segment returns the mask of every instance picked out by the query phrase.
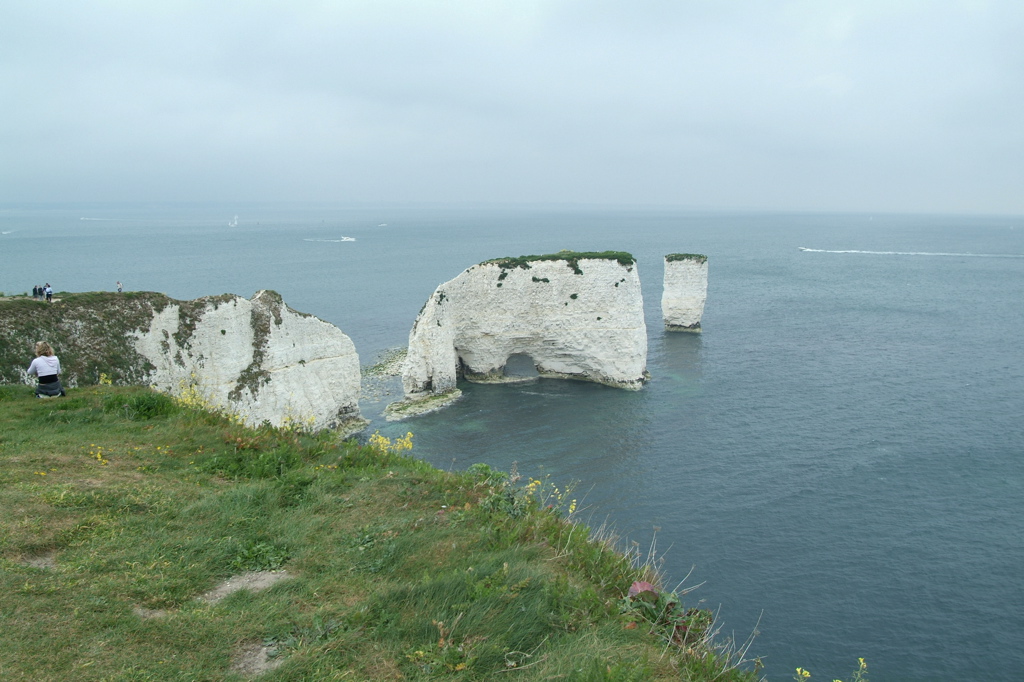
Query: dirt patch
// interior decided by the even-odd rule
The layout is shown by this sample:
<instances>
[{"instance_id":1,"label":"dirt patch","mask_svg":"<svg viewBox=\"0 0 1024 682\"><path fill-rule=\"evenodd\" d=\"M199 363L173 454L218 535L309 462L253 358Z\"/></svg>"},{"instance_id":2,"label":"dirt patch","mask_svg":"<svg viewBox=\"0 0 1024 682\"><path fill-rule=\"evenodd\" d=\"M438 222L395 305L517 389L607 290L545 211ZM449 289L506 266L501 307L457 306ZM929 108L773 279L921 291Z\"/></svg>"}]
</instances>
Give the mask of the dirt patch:
<instances>
[{"instance_id":1,"label":"dirt patch","mask_svg":"<svg viewBox=\"0 0 1024 682\"><path fill-rule=\"evenodd\" d=\"M50 570L55 569L57 565L56 562L56 553L53 551L27 558L23 562L25 565L36 568Z\"/></svg>"},{"instance_id":2,"label":"dirt patch","mask_svg":"<svg viewBox=\"0 0 1024 682\"><path fill-rule=\"evenodd\" d=\"M215 603L238 590L249 590L254 592L264 590L285 579L292 577L286 570L279 571L254 571L232 576L213 589L199 597L203 602Z\"/></svg>"},{"instance_id":3,"label":"dirt patch","mask_svg":"<svg viewBox=\"0 0 1024 682\"><path fill-rule=\"evenodd\" d=\"M168 611L161 609L149 609L142 607L133 607L133 613L137 616L144 619L162 618L168 615Z\"/></svg>"},{"instance_id":4,"label":"dirt patch","mask_svg":"<svg viewBox=\"0 0 1024 682\"><path fill-rule=\"evenodd\" d=\"M258 643L249 642L239 645L233 654L231 671L248 676L259 675L280 666L284 658L272 658L270 655L275 649Z\"/></svg>"}]
</instances>

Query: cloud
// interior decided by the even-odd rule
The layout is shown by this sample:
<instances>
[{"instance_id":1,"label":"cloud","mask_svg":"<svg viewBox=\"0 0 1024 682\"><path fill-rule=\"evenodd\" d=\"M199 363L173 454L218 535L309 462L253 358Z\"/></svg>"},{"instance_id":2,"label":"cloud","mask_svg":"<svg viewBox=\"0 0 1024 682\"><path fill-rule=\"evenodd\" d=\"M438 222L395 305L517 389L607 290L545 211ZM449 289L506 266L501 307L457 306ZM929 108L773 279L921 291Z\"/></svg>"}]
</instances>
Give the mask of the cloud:
<instances>
[{"instance_id":1,"label":"cloud","mask_svg":"<svg viewBox=\"0 0 1024 682\"><path fill-rule=\"evenodd\" d=\"M0 85L12 104L0 112L0 200L251 200L582 202L772 208L1024 212L1020 111L1024 100L1023 8L1013 2L719 2L703 1L406 2L380 1L336 3L69 3L12 7L0 32Z\"/></svg>"}]
</instances>

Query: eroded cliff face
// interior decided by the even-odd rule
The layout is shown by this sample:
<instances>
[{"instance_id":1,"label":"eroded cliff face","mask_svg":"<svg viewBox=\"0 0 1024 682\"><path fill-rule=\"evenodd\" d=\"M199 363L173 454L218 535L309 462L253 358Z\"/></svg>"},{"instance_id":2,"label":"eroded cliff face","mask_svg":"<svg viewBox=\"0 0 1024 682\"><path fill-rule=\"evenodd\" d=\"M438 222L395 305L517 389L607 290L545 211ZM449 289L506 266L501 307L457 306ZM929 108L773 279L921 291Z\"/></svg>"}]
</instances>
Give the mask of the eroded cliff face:
<instances>
[{"instance_id":1,"label":"eroded cliff face","mask_svg":"<svg viewBox=\"0 0 1024 682\"><path fill-rule=\"evenodd\" d=\"M66 387L98 383L101 373L117 384L152 385L173 395L188 389L213 406L232 411L254 426L266 421L278 426L294 422L312 428L357 428L364 423L359 414L360 364L353 343L341 330L317 318L290 310L275 292L261 290L250 301L234 294L179 301L153 292L71 294L50 305L27 300L1 302L0 307L0 382L31 382L25 374L34 340L48 340L60 358Z\"/></svg>"},{"instance_id":2,"label":"eroded cliff face","mask_svg":"<svg viewBox=\"0 0 1024 682\"><path fill-rule=\"evenodd\" d=\"M314 428L338 428L361 421L358 406L360 390L360 365L353 342L338 328L315 317L290 310L275 292L259 291L250 301L234 295L193 301L188 314L183 316L181 305L173 302L155 314L147 331L137 333L134 348L154 366L149 379L156 389L174 393L191 387L213 404L236 412L252 425L267 421L276 426L295 423Z\"/></svg>"},{"instance_id":3,"label":"eroded cliff face","mask_svg":"<svg viewBox=\"0 0 1024 682\"><path fill-rule=\"evenodd\" d=\"M437 288L417 318L410 334L408 354L403 369L403 383L407 401L453 391L460 370L469 381L498 382L521 380L503 373L510 355L529 355L540 377L574 378L630 389L640 389L646 374L647 340L639 278L634 260L627 254L615 254L611 257L579 257L570 254L490 261L472 267Z\"/></svg>"},{"instance_id":4,"label":"eroded cliff face","mask_svg":"<svg viewBox=\"0 0 1024 682\"><path fill-rule=\"evenodd\" d=\"M708 269L706 256L695 254L670 254L665 257L664 289L662 299L662 311L666 331L701 332L701 321L707 294Z\"/></svg>"}]
</instances>

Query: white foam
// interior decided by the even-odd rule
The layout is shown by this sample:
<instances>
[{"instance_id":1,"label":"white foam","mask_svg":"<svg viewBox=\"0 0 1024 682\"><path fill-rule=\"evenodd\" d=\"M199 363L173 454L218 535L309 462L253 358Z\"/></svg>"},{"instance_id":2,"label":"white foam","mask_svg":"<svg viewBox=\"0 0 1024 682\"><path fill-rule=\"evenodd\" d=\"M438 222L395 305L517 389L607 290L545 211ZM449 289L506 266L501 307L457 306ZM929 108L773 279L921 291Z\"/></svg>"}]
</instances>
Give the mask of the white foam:
<instances>
[{"instance_id":1,"label":"white foam","mask_svg":"<svg viewBox=\"0 0 1024 682\"><path fill-rule=\"evenodd\" d=\"M343 237L339 239L327 239L305 238L302 240L310 242L326 242L330 243L353 242L357 240L352 237Z\"/></svg>"}]
</instances>

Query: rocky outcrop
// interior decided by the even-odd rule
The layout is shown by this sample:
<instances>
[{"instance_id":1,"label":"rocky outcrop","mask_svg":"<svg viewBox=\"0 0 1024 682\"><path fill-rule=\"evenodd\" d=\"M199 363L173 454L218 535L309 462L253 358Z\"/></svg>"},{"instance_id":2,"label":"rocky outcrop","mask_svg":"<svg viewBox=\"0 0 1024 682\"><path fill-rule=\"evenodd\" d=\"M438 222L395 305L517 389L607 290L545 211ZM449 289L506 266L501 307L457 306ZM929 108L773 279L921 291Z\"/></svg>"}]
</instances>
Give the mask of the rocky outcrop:
<instances>
[{"instance_id":1,"label":"rocky outcrop","mask_svg":"<svg viewBox=\"0 0 1024 682\"><path fill-rule=\"evenodd\" d=\"M160 390L174 392L189 384L215 405L226 407L256 425L266 420L276 426L293 423L319 428L335 427L359 418L360 368L354 345L340 329L318 318L289 309L275 292L259 291L250 301L235 295L197 300L187 310L174 302L155 315L147 332L137 334L136 348L154 367L150 381Z\"/></svg>"},{"instance_id":2,"label":"rocky outcrop","mask_svg":"<svg viewBox=\"0 0 1024 682\"><path fill-rule=\"evenodd\" d=\"M662 298L662 309L665 328L668 331L691 332L700 332L702 316L707 294L707 257L699 254L670 254L665 256L664 288Z\"/></svg>"},{"instance_id":3,"label":"rocky outcrop","mask_svg":"<svg viewBox=\"0 0 1024 682\"><path fill-rule=\"evenodd\" d=\"M49 340L59 355L68 385L98 383L101 372L115 383L150 385L175 395L184 392L213 407L228 410L254 426L266 421L276 426L297 425L312 428L358 428L364 424L359 412L360 368L354 345L340 329L324 321L288 308L276 292L260 291L250 300L231 294L181 302L156 293L110 294L72 294L49 306L27 301L0 308L0 349L5 348L4 337L26 346L39 339ZM21 350L17 363L27 367L30 356ZM4 380L24 381L24 376L4 376Z\"/></svg>"},{"instance_id":4,"label":"rocky outcrop","mask_svg":"<svg viewBox=\"0 0 1024 682\"><path fill-rule=\"evenodd\" d=\"M580 379L628 389L639 389L646 377L647 341L640 286L635 261L630 254L615 252L591 253L562 252L558 254L491 260L472 267L452 280L440 285L423 307L410 333L408 354L402 370L406 402L392 407L391 414L409 415L410 401L427 400L436 408L437 398L455 391L459 375L470 381L491 383L523 380L505 373L506 362L513 355L528 355L540 377Z\"/></svg>"}]
</instances>

